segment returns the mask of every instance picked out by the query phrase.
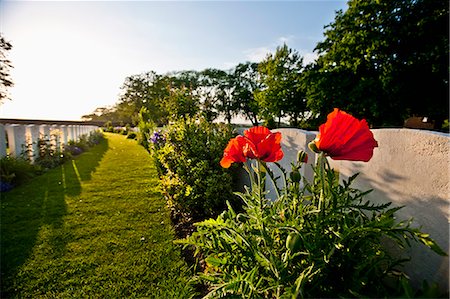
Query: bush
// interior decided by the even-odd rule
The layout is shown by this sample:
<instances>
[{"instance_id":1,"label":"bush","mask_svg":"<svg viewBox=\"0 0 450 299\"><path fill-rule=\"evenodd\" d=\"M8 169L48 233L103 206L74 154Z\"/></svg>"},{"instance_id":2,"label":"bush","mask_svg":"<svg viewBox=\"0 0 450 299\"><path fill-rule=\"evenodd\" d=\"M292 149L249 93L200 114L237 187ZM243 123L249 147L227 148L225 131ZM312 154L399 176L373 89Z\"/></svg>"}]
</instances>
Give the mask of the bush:
<instances>
[{"instance_id":1,"label":"bush","mask_svg":"<svg viewBox=\"0 0 450 299\"><path fill-rule=\"evenodd\" d=\"M76 156L81 154L82 152L83 154L83 149L82 149L74 144L76 143L74 143L69 144L65 146L64 150L66 155Z\"/></svg>"},{"instance_id":2,"label":"bush","mask_svg":"<svg viewBox=\"0 0 450 299\"><path fill-rule=\"evenodd\" d=\"M231 170L222 169L219 164L222 152L232 134L232 127L224 125L209 123L203 120L199 121L190 119L178 121L168 127L162 137L161 131L151 138L152 146L151 151L154 158L161 178L162 188L169 206L176 215L186 213L195 219L202 219L206 217L217 215L226 207L225 203L228 198L233 202L232 185L232 177Z\"/></svg>"},{"instance_id":3,"label":"bush","mask_svg":"<svg viewBox=\"0 0 450 299\"><path fill-rule=\"evenodd\" d=\"M50 139L39 138L37 142L38 148L38 152L35 157L34 164L39 166L45 169L50 169L58 166L65 162L65 161L71 157L64 154L61 149L54 144L51 143Z\"/></svg>"},{"instance_id":4,"label":"bush","mask_svg":"<svg viewBox=\"0 0 450 299\"><path fill-rule=\"evenodd\" d=\"M78 155L92 147L98 144L104 139L104 134L100 131L94 131L87 135L81 135L77 141L71 140L67 144L64 149L65 150L65 154L70 154L74 156Z\"/></svg>"},{"instance_id":5,"label":"bush","mask_svg":"<svg viewBox=\"0 0 450 299\"><path fill-rule=\"evenodd\" d=\"M446 255L429 236L410 226L411 221L397 222L394 213L401 208L390 208L390 203L376 206L363 198L366 193L350 187L356 175L340 184L337 174L326 162L314 168L315 174L313 183L302 180L306 187L300 188L301 177L297 174L302 162L298 160L289 179L284 173L285 188L277 189L278 198L273 202L268 200L264 191L265 173L269 175L272 181L276 180L263 161L250 171L252 189L240 195L245 203L243 213L236 213L231 206L216 219L211 219L195 224L198 230L181 243L195 246L197 252L205 256L206 270L198 277L211 285L209 297L220 298L232 295L244 298L303 298L370 297L401 296L407 277L400 269L404 257L394 258L381 243L390 241L392 247L405 248L411 240L422 242L439 254ZM399 286L393 289L388 283Z\"/></svg>"},{"instance_id":6,"label":"bush","mask_svg":"<svg viewBox=\"0 0 450 299\"><path fill-rule=\"evenodd\" d=\"M150 150L150 145L149 141L153 131L155 130L156 126L154 122L150 120L149 114L148 110L144 107L142 107L139 113L138 132L138 143L142 145L145 149Z\"/></svg>"},{"instance_id":7,"label":"bush","mask_svg":"<svg viewBox=\"0 0 450 299\"><path fill-rule=\"evenodd\" d=\"M21 158L8 157L4 157L0 159L0 174L1 188L1 192L8 191L14 187L21 184L25 182L36 175L40 173L40 167L36 165L32 165L28 160Z\"/></svg>"},{"instance_id":8,"label":"bush","mask_svg":"<svg viewBox=\"0 0 450 299\"><path fill-rule=\"evenodd\" d=\"M112 132L114 131L114 127L112 126L112 122L110 121L108 121L103 125L102 130L105 132Z\"/></svg>"},{"instance_id":9,"label":"bush","mask_svg":"<svg viewBox=\"0 0 450 299\"><path fill-rule=\"evenodd\" d=\"M87 137L87 143L88 147L92 147L98 144L103 140L104 140L104 136L102 132L98 130L96 131L92 131Z\"/></svg>"}]
</instances>

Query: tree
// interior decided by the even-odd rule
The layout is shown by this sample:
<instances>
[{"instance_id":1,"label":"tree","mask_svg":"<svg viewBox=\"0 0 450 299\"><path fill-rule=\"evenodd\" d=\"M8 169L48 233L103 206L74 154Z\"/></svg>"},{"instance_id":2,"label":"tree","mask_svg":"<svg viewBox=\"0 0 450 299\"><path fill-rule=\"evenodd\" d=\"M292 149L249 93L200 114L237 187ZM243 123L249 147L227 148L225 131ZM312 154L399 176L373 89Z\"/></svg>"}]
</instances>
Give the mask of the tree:
<instances>
[{"instance_id":1,"label":"tree","mask_svg":"<svg viewBox=\"0 0 450 299\"><path fill-rule=\"evenodd\" d=\"M171 83L172 77L167 75L159 75L152 71L146 73L127 77L122 87L122 93L116 106L119 114L128 115L135 125L139 120L139 112L143 106L149 111L149 115L154 123L160 125L167 123L167 118L168 114L165 108L164 101L170 94L169 89Z\"/></svg>"},{"instance_id":2,"label":"tree","mask_svg":"<svg viewBox=\"0 0 450 299\"><path fill-rule=\"evenodd\" d=\"M238 114L238 109L235 97L234 98L235 82L234 77L229 72L212 68L208 68L201 72L200 86L199 90L200 90L202 106L202 112L206 119L206 120L210 121L214 120L217 116L222 116L230 124L233 116Z\"/></svg>"},{"instance_id":3,"label":"tree","mask_svg":"<svg viewBox=\"0 0 450 299\"><path fill-rule=\"evenodd\" d=\"M344 109L359 117L364 117L374 126L402 125L405 118L415 114L432 117L438 120L448 116L448 56L449 52L448 39L448 3L444 1L414 0L385 0L373 1L351 0L345 13L341 11L337 12L334 22L326 27L325 40L317 45L316 50L320 56L314 64L307 67L304 83L307 88L308 108L323 119L334 106Z\"/></svg>"},{"instance_id":4,"label":"tree","mask_svg":"<svg viewBox=\"0 0 450 299\"><path fill-rule=\"evenodd\" d=\"M8 88L12 87L14 84L10 75L10 69L13 68L11 61L7 57L7 52L12 49L11 43L7 41L0 32L0 105L4 103L4 101L10 99L10 96L8 92Z\"/></svg>"},{"instance_id":5,"label":"tree","mask_svg":"<svg viewBox=\"0 0 450 299\"><path fill-rule=\"evenodd\" d=\"M281 118L287 116L293 126L297 126L299 122L306 114L306 101L304 92L302 88L301 81L303 66L303 59L297 52L289 48L285 43L282 47L277 47L275 54L270 54L259 64L258 69L259 74L264 87L255 92L255 97L259 105L262 117L267 120L275 116L278 118L278 124L280 124Z\"/></svg>"},{"instance_id":6,"label":"tree","mask_svg":"<svg viewBox=\"0 0 450 299\"><path fill-rule=\"evenodd\" d=\"M247 62L238 64L233 70L232 75L234 79L235 87L233 92L233 96L236 102L237 110L244 115L247 119L251 121L254 126L258 125L259 105L254 96L255 91L262 87L259 81L258 64L256 63Z\"/></svg>"},{"instance_id":7,"label":"tree","mask_svg":"<svg viewBox=\"0 0 450 299\"><path fill-rule=\"evenodd\" d=\"M165 101L165 108L167 111L171 120L175 121L181 118L185 120L189 118L196 116L199 111L199 99L195 94L192 89L183 86L181 87L177 87L171 88L168 96Z\"/></svg>"},{"instance_id":8,"label":"tree","mask_svg":"<svg viewBox=\"0 0 450 299\"><path fill-rule=\"evenodd\" d=\"M203 116L207 121L211 122L217 118L220 112L217 109L218 95L218 91L220 78L224 76L224 71L212 68L208 68L200 72L199 77L199 85L198 92L200 99L200 106L201 112Z\"/></svg>"}]
</instances>

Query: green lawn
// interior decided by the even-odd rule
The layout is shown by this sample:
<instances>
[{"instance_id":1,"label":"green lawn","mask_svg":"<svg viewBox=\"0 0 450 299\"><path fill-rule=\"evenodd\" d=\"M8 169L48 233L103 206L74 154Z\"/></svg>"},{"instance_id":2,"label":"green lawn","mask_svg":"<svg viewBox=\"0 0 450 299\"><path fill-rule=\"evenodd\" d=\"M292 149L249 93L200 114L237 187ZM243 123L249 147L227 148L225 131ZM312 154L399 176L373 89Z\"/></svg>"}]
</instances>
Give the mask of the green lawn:
<instances>
[{"instance_id":1,"label":"green lawn","mask_svg":"<svg viewBox=\"0 0 450 299\"><path fill-rule=\"evenodd\" d=\"M187 298L192 289L188 283L191 273L180 254L180 249L173 245L174 234L167 209L158 188L158 179L150 157L142 147L120 135L106 134L107 140L75 159L7 193L1 193L1 298L56 298L80 298L84 297L103 298Z\"/></svg>"}]
</instances>

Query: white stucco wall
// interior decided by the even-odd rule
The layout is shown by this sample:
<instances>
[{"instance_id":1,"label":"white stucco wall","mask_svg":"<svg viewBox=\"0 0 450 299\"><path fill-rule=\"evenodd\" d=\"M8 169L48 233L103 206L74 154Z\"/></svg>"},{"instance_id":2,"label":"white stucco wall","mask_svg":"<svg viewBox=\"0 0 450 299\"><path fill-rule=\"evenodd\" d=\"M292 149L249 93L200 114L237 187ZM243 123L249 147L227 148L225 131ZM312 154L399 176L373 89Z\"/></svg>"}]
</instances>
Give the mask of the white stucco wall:
<instances>
[{"instance_id":1,"label":"white stucco wall","mask_svg":"<svg viewBox=\"0 0 450 299\"><path fill-rule=\"evenodd\" d=\"M362 190L374 189L366 198L379 203L391 201L395 206L406 206L397 212L398 219L405 219L414 218L414 225L422 227L422 231L430 234L433 239L443 248L445 252L449 253L449 220L450 188L449 184L450 174L450 140L449 135L429 131L405 129L380 129L372 131L379 145L374 151L374 157L368 162L335 161L330 159L330 164L340 172L341 178L347 178L358 171L360 175L356 180L354 186ZM405 270L416 285L421 285L423 279L438 282L441 288L448 291L449 287L449 258L436 255L421 244L415 244L408 252L412 260L406 265Z\"/></svg>"}]
</instances>

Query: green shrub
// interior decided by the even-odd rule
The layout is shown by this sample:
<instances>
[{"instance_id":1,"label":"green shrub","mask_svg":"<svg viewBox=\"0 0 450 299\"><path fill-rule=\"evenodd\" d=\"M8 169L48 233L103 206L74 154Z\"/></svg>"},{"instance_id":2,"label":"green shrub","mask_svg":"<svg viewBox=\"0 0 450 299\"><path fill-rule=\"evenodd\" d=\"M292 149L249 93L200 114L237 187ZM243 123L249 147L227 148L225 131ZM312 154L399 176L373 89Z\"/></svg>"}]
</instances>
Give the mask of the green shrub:
<instances>
[{"instance_id":1,"label":"green shrub","mask_svg":"<svg viewBox=\"0 0 450 299\"><path fill-rule=\"evenodd\" d=\"M104 136L102 132L103 131L97 130L96 131L92 131L88 136L87 134L87 143L88 147L92 147L98 144L103 140L104 140Z\"/></svg>"},{"instance_id":2,"label":"green shrub","mask_svg":"<svg viewBox=\"0 0 450 299\"><path fill-rule=\"evenodd\" d=\"M145 149L150 150L150 145L149 140L153 131L155 130L156 126L154 122L150 120L149 114L148 110L144 107L142 107L139 113L138 132L138 143L142 145Z\"/></svg>"},{"instance_id":3,"label":"green shrub","mask_svg":"<svg viewBox=\"0 0 450 299\"><path fill-rule=\"evenodd\" d=\"M0 159L0 179L3 187L9 185L10 187L22 184L31 178L40 173L40 167L36 165L32 165L29 161L23 158L16 158L7 156ZM8 188L5 188L5 192Z\"/></svg>"},{"instance_id":4,"label":"green shrub","mask_svg":"<svg viewBox=\"0 0 450 299\"><path fill-rule=\"evenodd\" d=\"M222 169L219 164L224 148L232 135L232 127L220 124L212 124L203 120L197 121L190 119L180 120L167 127L163 136L159 133L160 138L151 137L152 151L161 179L162 189L170 207L175 214L186 213L196 219L217 215L226 207L225 201L233 198L232 189L233 184L231 170Z\"/></svg>"},{"instance_id":5,"label":"green shrub","mask_svg":"<svg viewBox=\"0 0 450 299\"><path fill-rule=\"evenodd\" d=\"M405 261L404 257L393 257L382 243L390 241L392 248L403 248L409 246L411 240L421 242L439 254L446 255L429 236L410 226L411 221L397 222L394 213L401 208L391 208L389 204L375 205L364 199L365 192L352 188L351 184L356 175L340 184L337 173L327 164L325 156L321 153L318 164L314 169L315 173L313 182L303 181L304 187L300 187L302 179L298 171L301 165L300 161L293 165L293 174L288 179L284 173L284 187L276 190L278 196L274 202L268 200L264 188L266 173L274 181L273 175L264 162L257 162L250 171L251 189L240 195L245 204L243 213L236 213L231 206L217 218L196 223L197 231L180 243L194 246L197 253L205 257L206 269L198 277L210 285L208 298L328 298L357 297L374 298L390 296L403 296L407 290L407 277L399 267Z\"/></svg>"},{"instance_id":6,"label":"green shrub","mask_svg":"<svg viewBox=\"0 0 450 299\"><path fill-rule=\"evenodd\" d=\"M112 125L112 122L110 121L108 121L103 125L102 130L105 132L113 132L114 128Z\"/></svg>"},{"instance_id":7,"label":"green shrub","mask_svg":"<svg viewBox=\"0 0 450 299\"><path fill-rule=\"evenodd\" d=\"M39 166L45 169L50 169L56 167L60 165L71 157L64 154L61 149L54 144L51 144L50 139L44 138L39 138L37 142L38 150L37 154L35 155L34 164Z\"/></svg>"}]
</instances>

